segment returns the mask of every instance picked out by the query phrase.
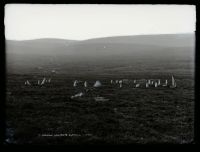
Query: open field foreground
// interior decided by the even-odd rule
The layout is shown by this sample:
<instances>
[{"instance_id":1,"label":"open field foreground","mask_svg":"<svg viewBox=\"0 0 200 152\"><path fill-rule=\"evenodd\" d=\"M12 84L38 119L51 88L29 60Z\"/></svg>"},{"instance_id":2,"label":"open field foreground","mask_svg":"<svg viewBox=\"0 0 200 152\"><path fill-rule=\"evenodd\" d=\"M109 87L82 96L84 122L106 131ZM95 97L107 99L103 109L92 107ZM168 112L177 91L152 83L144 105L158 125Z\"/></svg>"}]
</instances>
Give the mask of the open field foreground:
<instances>
[{"instance_id":1,"label":"open field foreground","mask_svg":"<svg viewBox=\"0 0 200 152\"><path fill-rule=\"evenodd\" d=\"M193 142L194 137L194 49L192 36L184 35L160 36L126 37L98 39L77 42L60 40L41 40L18 42L7 41L7 61L6 114L7 136L6 143L23 144L43 144L47 145L52 144L58 145L77 144L113 144L156 143L176 143L181 144ZM157 87L153 86L145 87L145 82L149 79L160 79L162 85ZM128 81L121 86L114 81L124 79ZM44 77L51 82L46 82L42 85L38 85L38 80L42 81ZM168 87L172 84L172 74L176 82L176 87L172 88ZM98 79L102 84L99 88L93 86ZM137 88L135 87L134 80L142 84ZM75 80L81 81L74 88L73 84ZM161 86L167 81L168 79L168 86ZM87 87L84 87L84 81L87 81ZM96 97L103 97L103 99L96 100ZM28 81L31 85L24 85Z\"/></svg>"}]
</instances>

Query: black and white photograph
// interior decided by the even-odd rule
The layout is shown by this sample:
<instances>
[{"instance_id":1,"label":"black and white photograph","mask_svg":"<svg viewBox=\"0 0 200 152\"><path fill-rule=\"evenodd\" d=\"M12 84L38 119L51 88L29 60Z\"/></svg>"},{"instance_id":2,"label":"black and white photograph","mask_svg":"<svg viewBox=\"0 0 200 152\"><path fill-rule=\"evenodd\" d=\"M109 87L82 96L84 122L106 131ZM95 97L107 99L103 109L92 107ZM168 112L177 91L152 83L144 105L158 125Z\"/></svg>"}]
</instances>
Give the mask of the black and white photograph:
<instances>
[{"instance_id":1,"label":"black and white photograph","mask_svg":"<svg viewBox=\"0 0 200 152\"><path fill-rule=\"evenodd\" d=\"M6 102L5 137L4 144L9 145L99 145L155 144L189 144L194 143L195 75L195 55L196 5L164 4L76 4L13 4L5 4L4 10L6 77Z\"/></svg>"}]
</instances>

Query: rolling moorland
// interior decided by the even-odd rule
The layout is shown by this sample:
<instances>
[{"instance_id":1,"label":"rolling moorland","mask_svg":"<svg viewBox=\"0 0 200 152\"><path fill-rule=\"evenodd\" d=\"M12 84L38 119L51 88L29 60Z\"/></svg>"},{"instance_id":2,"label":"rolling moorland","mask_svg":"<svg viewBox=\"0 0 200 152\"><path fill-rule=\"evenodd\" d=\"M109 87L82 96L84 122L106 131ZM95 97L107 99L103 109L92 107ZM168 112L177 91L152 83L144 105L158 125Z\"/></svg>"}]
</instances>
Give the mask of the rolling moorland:
<instances>
[{"instance_id":1,"label":"rolling moorland","mask_svg":"<svg viewBox=\"0 0 200 152\"><path fill-rule=\"evenodd\" d=\"M111 37L92 39L82 41L78 41L58 39L43 39L20 41L6 40L7 92L6 104L7 144L53 144L57 145L76 144L130 144L139 143L143 144L148 143L178 143L180 144L193 142L194 134L194 67L195 39L194 34L171 34L167 35L152 35L130 36ZM126 84L121 88L116 84L111 85L109 80L124 79L135 80L150 79L161 79L162 84L167 78L170 84L172 75L174 76L177 84L177 88L161 87L156 88L152 87L148 88L134 88L132 83ZM42 86L37 85L37 81L45 78L51 78L51 83L47 83ZM110 101L102 102L96 102L93 98L97 96L107 97ZM71 96L82 91L85 95L79 98L71 99ZM103 87L97 88L92 87L96 80L101 81ZM74 80L79 80L83 81L76 88L72 86ZM82 87L85 80L89 83L87 88ZM25 80L29 80L31 86L24 85Z\"/></svg>"}]
</instances>

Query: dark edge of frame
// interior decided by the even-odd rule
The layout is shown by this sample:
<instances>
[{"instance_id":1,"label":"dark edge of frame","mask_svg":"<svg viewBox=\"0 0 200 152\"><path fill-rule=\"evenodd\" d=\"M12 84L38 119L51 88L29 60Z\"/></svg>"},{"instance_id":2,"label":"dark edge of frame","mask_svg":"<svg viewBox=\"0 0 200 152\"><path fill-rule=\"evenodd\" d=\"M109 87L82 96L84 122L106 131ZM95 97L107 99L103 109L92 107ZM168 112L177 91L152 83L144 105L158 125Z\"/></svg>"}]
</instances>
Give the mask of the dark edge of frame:
<instances>
[{"instance_id":1,"label":"dark edge of frame","mask_svg":"<svg viewBox=\"0 0 200 152\"><path fill-rule=\"evenodd\" d=\"M1 21L3 21L3 25L2 23L1 28L3 30L3 34L1 34L1 52L0 50L1 56L0 54L1 60L0 58L1 65L1 69L0 67L1 73L0 84L1 88L0 103L0 143L3 144L5 137L5 128L6 112L6 101L5 103L6 99L6 62L5 51L6 53L5 48L5 38L4 21L4 7L5 6L1 5Z\"/></svg>"},{"instance_id":2,"label":"dark edge of frame","mask_svg":"<svg viewBox=\"0 0 200 152\"><path fill-rule=\"evenodd\" d=\"M0 136L1 144L4 145L5 138L5 134L6 108L6 55L6 48L5 39L4 14L5 16L4 8L6 4L14 3L19 4L27 3L32 4L170 4L191 5L196 5L196 15L198 19L198 14L199 7L196 0L183 0L179 2L174 0L165 0L167 1L155 0L150 1L144 0L136 0L132 1L130 0L116 1L112 1L96 0L94 1L90 0L83 2L75 0L59 1L61 0L49 0L45 1L39 0L32 1L28 0L4 0L1 11L3 24L2 25L3 33L4 33L1 37L2 48L1 55L1 77L0 81L1 85L0 112ZM196 21L196 30L195 34L196 38L195 57L195 113L194 132L195 136L193 142L188 145L199 144L200 144L200 134L199 127L200 129L199 111L200 107L199 100L200 91L199 90L200 75L198 71L200 71L200 63L198 60L200 56L197 50L199 50L199 47L198 42L199 44L198 32L197 28L198 20L197 18ZM68 149L73 148L78 148L78 146L74 145L68 145ZM164 146L167 144L162 144L158 145L153 145L153 147L158 146ZM138 147L139 146L134 144L132 145L127 145L130 146L134 146L134 148ZM141 145L147 148L152 145ZM97 150L95 145L91 147L94 147L96 151ZM122 147L120 146L116 146L117 149ZM108 147L112 146L113 147L115 145L109 145ZM84 145L80 145L81 149ZM13 145L14 148L18 148L17 147ZM108 146L103 145L106 147ZM59 147L54 147L57 148Z\"/></svg>"},{"instance_id":3,"label":"dark edge of frame","mask_svg":"<svg viewBox=\"0 0 200 152\"><path fill-rule=\"evenodd\" d=\"M195 138L194 140L195 144L200 144L200 130L199 132L200 126L200 122L199 118L200 112L199 114L200 105L199 101L200 101L199 95L200 95L199 87L200 79L199 81L200 75L199 73L200 69L200 63L199 58L200 60L200 54L198 50L199 50L199 32L197 26L198 28L198 22L199 24L198 20L199 14L199 6L196 5L196 35L195 40L196 38L195 43L195 115L194 130Z\"/></svg>"},{"instance_id":4,"label":"dark edge of frame","mask_svg":"<svg viewBox=\"0 0 200 152\"><path fill-rule=\"evenodd\" d=\"M39 4L170 4L189 5L193 5L197 4L198 0L82 0L84 1L78 0L4 0L5 2L3 3L22 3Z\"/></svg>"}]
</instances>

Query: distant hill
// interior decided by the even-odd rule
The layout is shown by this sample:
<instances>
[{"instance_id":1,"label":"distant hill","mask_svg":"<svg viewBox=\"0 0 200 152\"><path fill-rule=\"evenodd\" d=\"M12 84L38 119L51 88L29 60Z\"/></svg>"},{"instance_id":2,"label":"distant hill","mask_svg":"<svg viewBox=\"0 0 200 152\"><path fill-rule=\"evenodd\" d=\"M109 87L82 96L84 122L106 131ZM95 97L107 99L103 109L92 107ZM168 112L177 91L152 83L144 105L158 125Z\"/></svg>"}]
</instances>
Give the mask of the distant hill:
<instances>
[{"instance_id":1,"label":"distant hill","mask_svg":"<svg viewBox=\"0 0 200 152\"><path fill-rule=\"evenodd\" d=\"M94 57L101 56L112 56L116 55L129 56L142 56L140 55L146 56L153 55L151 54L158 55L163 55L172 54L173 52L174 56L177 52L179 55L181 50L184 55L184 50L186 54L191 52L187 50L189 50L193 49L195 44L195 38L194 34L163 34L161 35L150 35L128 36L108 37L102 38L98 38L81 41L77 41L73 43L69 43L69 44L66 50L71 50L75 55L80 56L89 57L96 56Z\"/></svg>"},{"instance_id":2,"label":"distant hill","mask_svg":"<svg viewBox=\"0 0 200 152\"><path fill-rule=\"evenodd\" d=\"M82 44L101 43L107 43L105 44L114 43L132 44L147 45L154 45L161 46L178 47L180 46L185 47L190 46L194 46L194 38L195 38L193 33L189 33L191 34L170 34L152 35L144 35L126 36L108 37L100 38L90 39L83 41L79 42L77 42Z\"/></svg>"},{"instance_id":3,"label":"distant hill","mask_svg":"<svg viewBox=\"0 0 200 152\"><path fill-rule=\"evenodd\" d=\"M6 51L7 53L22 54L26 54L45 55L53 53L57 53L57 50L61 51L65 51L67 46L70 44L68 43L73 43L77 41L71 40L57 39L53 39L47 38L49 39L44 39L28 40L22 41L6 40Z\"/></svg>"},{"instance_id":4,"label":"distant hill","mask_svg":"<svg viewBox=\"0 0 200 152\"><path fill-rule=\"evenodd\" d=\"M21 41L6 40L7 67L14 69L16 66L21 67L34 67L43 65L47 65L62 64L68 65L76 63L77 65L82 62L79 61L84 61L85 64L104 63L111 64L111 62L118 62L122 64L135 61L143 61L146 59L153 62L155 61L160 62L164 60L193 60L194 58L195 34L163 34L161 35L151 35L129 36L108 37L102 38L98 38L80 41L69 40L59 39L41 39ZM142 64L146 64L144 61Z\"/></svg>"},{"instance_id":5,"label":"distant hill","mask_svg":"<svg viewBox=\"0 0 200 152\"><path fill-rule=\"evenodd\" d=\"M32 54L36 54L40 55L43 54L47 54L47 55L56 53L57 54L62 53L60 54L75 53L77 52L82 54L87 53L105 53L105 49L107 53L111 54L115 52L120 52L125 53L123 52L127 49L120 50L124 47L126 48L130 47L129 52L133 51L142 50L150 49L155 47L160 48L160 47L164 48L168 47L172 48L173 47L194 47L194 45L195 39L194 34L163 34L161 35L147 35L131 36L127 36L109 37L92 39L80 41L60 39L41 39L31 40L19 41L7 40L6 43L6 52L9 53L13 53L17 54L20 53L27 54L25 53ZM115 50L110 49L108 48L113 47ZM119 48L117 51L115 47Z\"/></svg>"}]
</instances>

